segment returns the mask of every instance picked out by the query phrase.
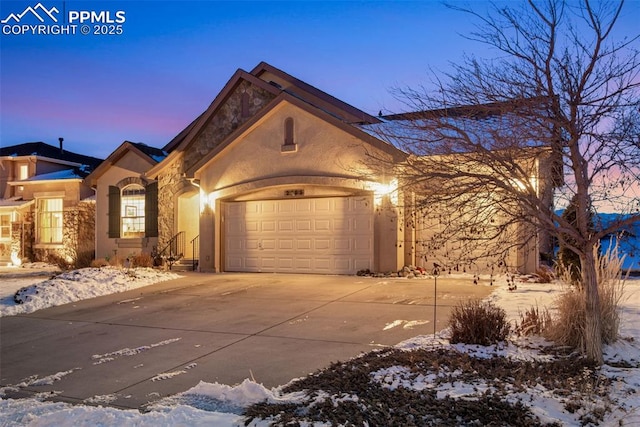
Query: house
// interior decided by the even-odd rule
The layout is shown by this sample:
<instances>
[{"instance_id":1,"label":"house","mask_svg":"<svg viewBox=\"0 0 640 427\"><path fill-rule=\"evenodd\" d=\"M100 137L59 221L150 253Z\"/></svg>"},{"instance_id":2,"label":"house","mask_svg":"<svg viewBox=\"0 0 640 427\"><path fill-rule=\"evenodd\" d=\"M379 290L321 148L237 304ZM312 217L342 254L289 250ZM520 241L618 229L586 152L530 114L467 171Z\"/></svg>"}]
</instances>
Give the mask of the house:
<instances>
[{"instance_id":1,"label":"house","mask_svg":"<svg viewBox=\"0 0 640 427\"><path fill-rule=\"evenodd\" d=\"M58 147L41 142L32 142L0 148L0 263L20 264L22 260L35 261L44 261L68 265L77 265L79 261L88 262L94 257L94 228L95 208L92 189L84 183L84 179L102 160L64 150L62 137Z\"/></svg>"},{"instance_id":2,"label":"house","mask_svg":"<svg viewBox=\"0 0 640 427\"><path fill-rule=\"evenodd\" d=\"M374 166L373 159L382 159L386 165L399 165L408 155L365 128L381 123L381 119L364 112L264 62L249 71L237 70L207 109L163 148L164 158L157 160L134 144L124 143L87 180L97 193L96 254L144 251L172 260L177 257L197 259L200 271L354 274L361 270L392 271L421 261L415 245L409 243L416 235L404 225L411 212L403 208L404 202L414 196L398 191L393 168ZM522 271L533 271L537 266L538 254L536 248L530 249L516 258ZM130 215L138 220L134 234L127 234ZM144 222L138 217L144 209Z\"/></svg>"}]
</instances>

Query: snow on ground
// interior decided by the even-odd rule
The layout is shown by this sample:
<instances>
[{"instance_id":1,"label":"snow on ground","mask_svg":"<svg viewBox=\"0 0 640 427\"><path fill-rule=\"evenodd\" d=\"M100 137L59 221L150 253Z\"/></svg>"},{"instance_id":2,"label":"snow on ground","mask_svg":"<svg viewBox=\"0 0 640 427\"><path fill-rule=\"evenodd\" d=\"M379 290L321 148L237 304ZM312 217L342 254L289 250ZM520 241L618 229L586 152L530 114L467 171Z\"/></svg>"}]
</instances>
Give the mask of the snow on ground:
<instances>
[{"instance_id":1,"label":"snow on ground","mask_svg":"<svg viewBox=\"0 0 640 427\"><path fill-rule=\"evenodd\" d=\"M110 267L87 268L56 274L54 270L47 268L27 270L16 269L12 270L3 269L1 273L0 292L0 317L32 312L45 308L110 294L117 293L180 277L179 275L147 268L126 269ZM14 300L14 294L19 290L24 303L18 305ZM53 276L46 281L41 274L51 275L53 271Z\"/></svg>"},{"instance_id":2,"label":"snow on ground","mask_svg":"<svg viewBox=\"0 0 640 427\"><path fill-rule=\"evenodd\" d=\"M266 400L272 402L295 402L303 397L299 394L283 394L280 387L269 389L248 379L234 386L202 382L189 390L156 403L145 414L135 410L121 410L108 407L75 405L43 401L36 398L24 399L0 399L0 426L70 426L74 425L129 426L183 425L196 426L243 426L245 421L241 415L244 408L251 404ZM605 349L606 364L601 370L614 381L610 394L613 410L606 416L603 426L627 426L640 425L640 363L640 323L637 318L640 311L640 279L627 280L624 297L621 303L621 340ZM41 291L22 306L13 303L13 294L17 288L33 284L43 278L3 278L0 287L0 315L9 315L34 311L45 307L142 286L173 277L152 270L136 273L135 278L124 270L108 269L87 269L66 273L53 280L56 286L44 285L38 289L47 289L41 297ZM506 280L495 280L495 291L488 299L506 310L511 322L520 321L520 313L533 306L550 307L556 296L564 290L559 284L518 283L516 291L509 291ZM545 358L552 357L539 354L539 347L545 343L541 338L519 338L514 336L507 344L491 347L455 345L457 349L478 357L507 356L520 359ZM557 421L566 426L579 425L575 414L568 414L549 390L533 389L525 396L513 396L531 404L535 414L545 421ZM406 368L396 367L377 372L372 380L387 383L389 387L408 386L418 389L432 388L433 379L426 376L406 380ZM437 335L419 336L401 343L397 346L405 349L450 345L445 332ZM438 391L438 395L466 396L476 393L481 384L467 384L457 382ZM388 329L396 327L411 327L416 320L399 320L384 326ZM109 404L111 397L97 396L87 403L95 405ZM167 372L158 376L158 380L181 374L181 372ZM269 425L266 420L250 424L260 427ZM59 378L53 377L46 380L54 381Z\"/></svg>"}]
</instances>

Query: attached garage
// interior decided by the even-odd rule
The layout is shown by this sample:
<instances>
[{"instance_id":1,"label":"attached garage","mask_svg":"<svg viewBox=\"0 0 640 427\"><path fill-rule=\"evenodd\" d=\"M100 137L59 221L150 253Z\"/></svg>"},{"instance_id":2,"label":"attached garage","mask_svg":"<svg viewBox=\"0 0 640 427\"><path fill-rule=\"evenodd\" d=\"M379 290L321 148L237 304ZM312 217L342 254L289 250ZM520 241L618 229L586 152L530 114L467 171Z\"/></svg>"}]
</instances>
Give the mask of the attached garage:
<instances>
[{"instance_id":1,"label":"attached garage","mask_svg":"<svg viewBox=\"0 0 640 427\"><path fill-rule=\"evenodd\" d=\"M373 241L374 231L373 200L371 196L300 198L295 199L230 202L223 203L224 271L245 272L316 273L325 274L354 274L361 269L373 269L374 246Z\"/></svg>"}]
</instances>

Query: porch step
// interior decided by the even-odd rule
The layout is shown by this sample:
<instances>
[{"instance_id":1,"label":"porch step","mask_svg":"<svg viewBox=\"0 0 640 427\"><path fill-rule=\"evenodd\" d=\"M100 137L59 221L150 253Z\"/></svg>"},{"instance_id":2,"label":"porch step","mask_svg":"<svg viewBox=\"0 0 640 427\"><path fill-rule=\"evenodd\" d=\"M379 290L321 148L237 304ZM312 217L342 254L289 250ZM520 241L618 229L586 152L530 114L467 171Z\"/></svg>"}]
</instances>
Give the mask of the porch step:
<instances>
[{"instance_id":1,"label":"porch step","mask_svg":"<svg viewBox=\"0 0 640 427\"><path fill-rule=\"evenodd\" d=\"M170 271L193 271L193 262L194 260L189 258L182 258L175 262L172 267ZM195 260L196 262L196 269L198 264L198 260Z\"/></svg>"}]
</instances>

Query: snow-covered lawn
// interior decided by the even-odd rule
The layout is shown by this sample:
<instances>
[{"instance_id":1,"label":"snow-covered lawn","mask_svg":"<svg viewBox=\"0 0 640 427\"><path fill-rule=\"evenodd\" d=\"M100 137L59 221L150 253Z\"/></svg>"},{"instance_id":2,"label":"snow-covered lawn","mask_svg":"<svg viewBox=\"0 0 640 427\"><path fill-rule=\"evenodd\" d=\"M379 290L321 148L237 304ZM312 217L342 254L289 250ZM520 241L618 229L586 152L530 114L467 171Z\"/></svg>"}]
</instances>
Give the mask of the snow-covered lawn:
<instances>
[{"instance_id":1,"label":"snow-covered lawn","mask_svg":"<svg viewBox=\"0 0 640 427\"><path fill-rule=\"evenodd\" d=\"M147 268L124 269L112 267L88 268L61 273L46 266L40 269L18 270L14 273L10 270L4 269L0 275L0 316L9 316L24 313L29 313L49 307L56 306L90 298L117 293L180 277L176 274ZM23 303L17 304L14 299L14 295L20 289L20 297ZM37 276L38 272L53 276L48 279Z\"/></svg>"},{"instance_id":2,"label":"snow-covered lawn","mask_svg":"<svg viewBox=\"0 0 640 427\"><path fill-rule=\"evenodd\" d=\"M299 403L305 397L300 393L283 393L283 387L269 389L248 379L240 384L234 385L204 383L173 397L157 402L147 414L132 410L120 410L108 407L73 405L36 399L0 399L0 426L73 426L77 425L130 426L184 425L195 426L244 426L243 410L250 404L265 401L272 403ZM607 363L600 371L613 381L609 391L610 410L601 424L608 426L640 426L640 323L637 318L640 311L640 280L627 280L624 298L621 305L621 339L615 344L606 348ZM27 304L17 305L12 301L15 290L41 279L19 278L0 279L0 314L4 316L33 311L49 306L133 288L172 278L165 273L144 270L134 273L113 269L86 269L67 273L55 279L55 285L42 284L38 286L38 293L30 292ZM399 344L399 348L407 349L424 348L440 348L453 349L480 359L506 355L516 360L547 359L551 357L540 352L541 339L513 337L506 345L489 347L449 345L446 331L438 335L419 336ZM518 283L517 291L508 292L506 280L497 280L495 291L488 299L506 310L509 318L514 322L520 320L520 313L534 305L541 307L550 306L553 300L563 290L559 284ZM567 426L580 425L579 414L569 412L556 394L540 387L516 396L520 401L528 405L543 422L556 422ZM433 389L435 379L428 376L411 377L404 367L398 366L379 371L371 381L384 382L420 390ZM454 381L437 390L438 396L464 396L473 398L482 387L462 381ZM256 420L251 425L263 427L270 424L267 420ZM331 399L352 399L357 401L357 396L330 396ZM110 396L105 396L95 404L108 404Z\"/></svg>"}]
</instances>

